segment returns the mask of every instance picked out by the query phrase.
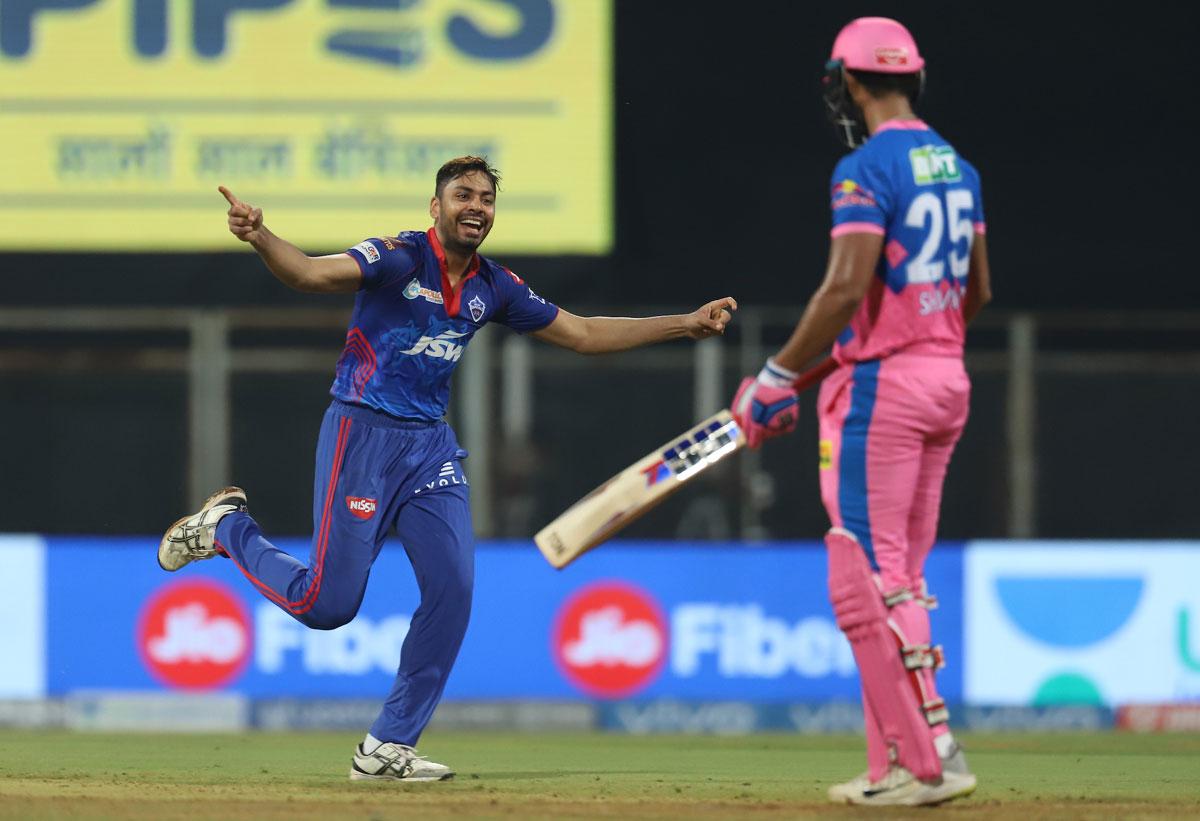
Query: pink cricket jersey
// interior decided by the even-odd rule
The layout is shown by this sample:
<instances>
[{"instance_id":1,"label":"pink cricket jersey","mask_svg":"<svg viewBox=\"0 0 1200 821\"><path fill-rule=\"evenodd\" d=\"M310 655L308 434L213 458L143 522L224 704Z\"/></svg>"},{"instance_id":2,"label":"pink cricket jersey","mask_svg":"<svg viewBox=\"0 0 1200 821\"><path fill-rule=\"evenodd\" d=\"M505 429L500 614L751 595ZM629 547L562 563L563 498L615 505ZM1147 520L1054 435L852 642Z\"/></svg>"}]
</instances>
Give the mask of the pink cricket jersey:
<instances>
[{"instance_id":1,"label":"pink cricket jersey","mask_svg":"<svg viewBox=\"0 0 1200 821\"><path fill-rule=\"evenodd\" d=\"M873 233L883 237L884 245L878 269L864 300L835 345L834 357L843 364L881 359L899 351L961 358L965 334L963 312L971 249L975 235L985 233L979 174L941 137L920 120L886 121L864 145L839 161L832 178L832 238L851 233Z\"/></svg>"}]
</instances>

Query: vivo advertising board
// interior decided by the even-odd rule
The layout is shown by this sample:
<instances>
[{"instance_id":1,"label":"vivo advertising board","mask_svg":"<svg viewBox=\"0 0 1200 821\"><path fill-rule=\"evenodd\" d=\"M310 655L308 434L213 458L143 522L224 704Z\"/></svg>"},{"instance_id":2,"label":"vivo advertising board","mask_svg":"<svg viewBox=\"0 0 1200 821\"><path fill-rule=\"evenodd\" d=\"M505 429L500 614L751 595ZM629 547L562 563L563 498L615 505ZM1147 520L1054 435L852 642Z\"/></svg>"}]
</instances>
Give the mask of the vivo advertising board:
<instances>
[{"instance_id":1,"label":"vivo advertising board","mask_svg":"<svg viewBox=\"0 0 1200 821\"><path fill-rule=\"evenodd\" d=\"M964 589L965 600L966 700L978 704L1027 704L1086 703L1110 705L1200 700L1200 586L1200 551L1195 543L972 542L966 551Z\"/></svg>"},{"instance_id":2,"label":"vivo advertising board","mask_svg":"<svg viewBox=\"0 0 1200 821\"><path fill-rule=\"evenodd\" d=\"M650 544L609 545L562 571L551 570L530 543L484 545L478 550L472 623L445 695L451 699L572 699L649 698L730 699L798 702L857 699L858 685L850 649L835 625L826 595L824 547L816 543L771 546ZM374 568L358 618L335 631L308 630L257 594L231 563L220 559L194 564L175 574L165 574L155 564L153 539L49 539L46 557L46 692L59 696L77 690L227 690L255 697L375 697L388 691L418 596L412 570L399 544L386 546ZM941 608L933 613L936 640L945 644L949 665L940 677L945 698L961 699L961 549L952 544L935 551L927 571L930 588L940 596ZM306 556L307 542L282 541L288 552Z\"/></svg>"}]
</instances>

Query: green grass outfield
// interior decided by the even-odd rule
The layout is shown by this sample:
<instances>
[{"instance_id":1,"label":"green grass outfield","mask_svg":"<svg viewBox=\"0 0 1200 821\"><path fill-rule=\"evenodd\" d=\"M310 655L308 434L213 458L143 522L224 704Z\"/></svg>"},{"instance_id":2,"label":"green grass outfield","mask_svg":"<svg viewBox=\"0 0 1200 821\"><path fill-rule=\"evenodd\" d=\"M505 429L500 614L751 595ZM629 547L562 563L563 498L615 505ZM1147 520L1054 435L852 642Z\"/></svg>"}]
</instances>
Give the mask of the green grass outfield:
<instances>
[{"instance_id":1,"label":"green grass outfield","mask_svg":"<svg viewBox=\"0 0 1200 821\"><path fill-rule=\"evenodd\" d=\"M314 819L373 821L454 816L464 818L669 818L928 817L930 812L991 818L1151 818L1200 816L1200 736L1103 734L977 735L963 737L981 785L974 796L931 810L886 813L827 804L825 787L863 769L862 739L849 737L770 735L736 737L579 734L430 733L422 742L422 752L457 769L455 781L427 784L348 782L349 754L359 737L340 733L212 735L147 735L0 731L0 819L142 819L169 820Z\"/></svg>"}]
</instances>

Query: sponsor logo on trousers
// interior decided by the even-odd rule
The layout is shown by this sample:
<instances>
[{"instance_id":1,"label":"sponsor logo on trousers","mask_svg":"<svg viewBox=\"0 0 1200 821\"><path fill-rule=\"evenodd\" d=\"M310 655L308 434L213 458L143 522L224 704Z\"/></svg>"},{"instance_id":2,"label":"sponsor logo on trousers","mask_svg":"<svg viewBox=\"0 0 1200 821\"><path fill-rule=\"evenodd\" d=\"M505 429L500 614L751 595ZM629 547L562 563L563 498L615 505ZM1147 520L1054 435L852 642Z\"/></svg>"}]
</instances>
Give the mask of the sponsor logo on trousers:
<instances>
[{"instance_id":1,"label":"sponsor logo on trousers","mask_svg":"<svg viewBox=\"0 0 1200 821\"><path fill-rule=\"evenodd\" d=\"M370 519L375 513L377 506L376 500L371 498L355 497L346 497L347 506L350 512L359 519L366 520Z\"/></svg>"}]
</instances>

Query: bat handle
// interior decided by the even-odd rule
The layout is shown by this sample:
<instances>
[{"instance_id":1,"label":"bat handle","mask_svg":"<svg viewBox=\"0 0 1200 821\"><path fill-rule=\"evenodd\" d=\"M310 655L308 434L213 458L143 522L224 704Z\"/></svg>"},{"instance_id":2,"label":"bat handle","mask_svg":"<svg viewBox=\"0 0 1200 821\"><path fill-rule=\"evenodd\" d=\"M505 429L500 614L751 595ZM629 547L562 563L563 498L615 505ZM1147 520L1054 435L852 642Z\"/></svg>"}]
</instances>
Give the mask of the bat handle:
<instances>
[{"instance_id":1,"label":"bat handle","mask_svg":"<svg viewBox=\"0 0 1200 821\"><path fill-rule=\"evenodd\" d=\"M831 357L827 357L815 366L804 372L797 378L793 384L797 391L801 392L813 386L821 381L838 367L838 362Z\"/></svg>"}]
</instances>

